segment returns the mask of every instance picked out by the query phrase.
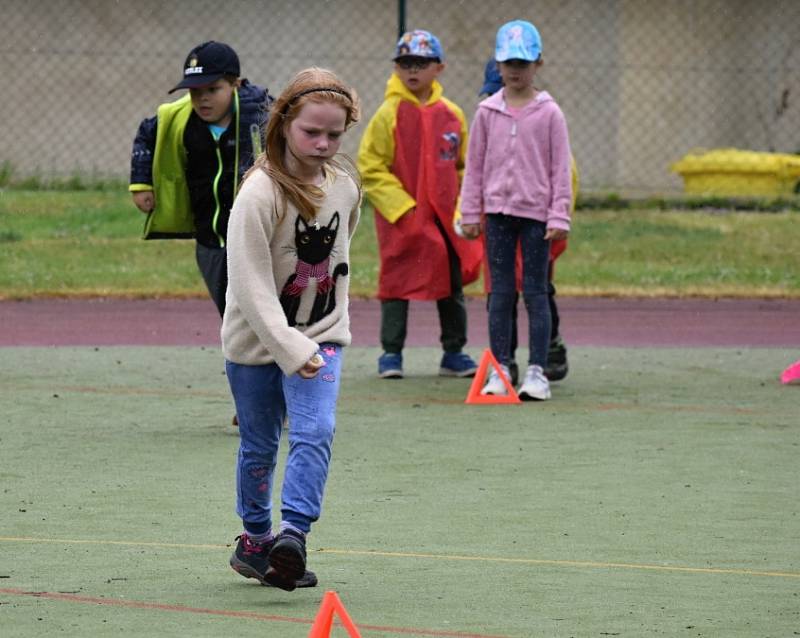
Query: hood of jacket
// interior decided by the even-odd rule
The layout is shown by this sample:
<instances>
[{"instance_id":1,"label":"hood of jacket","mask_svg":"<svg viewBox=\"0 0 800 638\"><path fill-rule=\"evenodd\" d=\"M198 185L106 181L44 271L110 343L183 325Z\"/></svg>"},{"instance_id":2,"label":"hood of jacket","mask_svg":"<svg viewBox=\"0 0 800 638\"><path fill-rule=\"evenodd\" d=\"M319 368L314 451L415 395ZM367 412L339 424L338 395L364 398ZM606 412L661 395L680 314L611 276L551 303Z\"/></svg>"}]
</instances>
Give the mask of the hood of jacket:
<instances>
[{"instance_id":1,"label":"hood of jacket","mask_svg":"<svg viewBox=\"0 0 800 638\"><path fill-rule=\"evenodd\" d=\"M268 93L266 88L251 83L246 78L242 78L241 83L237 90L240 108L244 105L256 104L263 110L273 102L273 98Z\"/></svg>"},{"instance_id":2,"label":"hood of jacket","mask_svg":"<svg viewBox=\"0 0 800 638\"><path fill-rule=\"evenodd\" d=\"M412 102L417 105L422 105L418 98L406 87L396 73L392 73L387 82L385 93L385 99L401 99ZM432 84L432 92L427 104L432 104L439 101L443 95L443 86L435 79Z\"/></svg>"},{"instance_id":3,"label":"hood of jacket","mask_svg":"<svg viewBox=\"0 0 800 638\"><path fill-rule=\"evenodd\" d=\"M505 87L480 103L478 108L483 108L500 112L507 114L505 96ZM534 112L542 107L549 102L554 102L553 97L546 91L542 90L537 93L536 97L522 108L520 115L526 114L530 112Z\"/></svg>"}]
</instances>

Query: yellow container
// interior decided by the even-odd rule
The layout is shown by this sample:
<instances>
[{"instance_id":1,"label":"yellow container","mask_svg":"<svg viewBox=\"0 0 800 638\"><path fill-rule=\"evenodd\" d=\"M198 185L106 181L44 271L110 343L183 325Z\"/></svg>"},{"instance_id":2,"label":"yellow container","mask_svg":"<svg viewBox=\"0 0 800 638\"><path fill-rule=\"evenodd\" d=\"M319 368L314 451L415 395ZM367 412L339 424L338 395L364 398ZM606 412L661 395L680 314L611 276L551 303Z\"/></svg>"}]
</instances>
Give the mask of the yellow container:
<instances>
[{"instance_id":1,"label":"yellow container","mask_svg":"<svg viewBox=\"0 0 800 638\"><path fill-rule=\"evenodd\" d=\"M800 181L800 155L747 151L735 149L718 149L707 151L692 151L683 158L670 166L672 171L681 175L684 180L684 191L688 194L698 195L755 197L762 196L776 197L794 195Z\"/></svg>"}]
</instances>

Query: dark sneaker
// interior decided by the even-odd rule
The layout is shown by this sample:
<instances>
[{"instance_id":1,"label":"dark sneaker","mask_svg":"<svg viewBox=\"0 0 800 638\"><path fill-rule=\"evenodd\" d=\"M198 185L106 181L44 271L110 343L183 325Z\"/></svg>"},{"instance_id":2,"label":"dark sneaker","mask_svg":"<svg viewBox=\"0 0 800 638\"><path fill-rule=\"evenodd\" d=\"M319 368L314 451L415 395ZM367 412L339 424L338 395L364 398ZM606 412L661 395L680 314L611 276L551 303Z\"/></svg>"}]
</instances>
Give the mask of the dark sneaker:
<instances>
[{"instance_id":1,"label":"dark sneaker","mask_svg":"<svg viewBox=\"0 0 800 638\"><path fill-rule=\"evenodd\" d=\"M518 364L514 361L510 361L508 368L510 377L510 381L513 386L517 385L519 378L519 369Z\"/></svg>"},{"instance_id":2,"label":"dark sneaker","mask_svg":"<svg viewBox=\"0 0 800 638\"><path fill-rule=\"evenodd\" d=\"M474 376L477 370L477 365L473 359L465 353L461 352L451 353L445 352L441 360L439 372L439 376L464 378Z\"/></svg>"},{"instance_id":3,"label":"dark sneaker","mask_svg":"<svg viewBox=\"0 0 800 638\"><path fill-rule=\"evenodd\" d=\"M247 534L245 533L237 537L237 545L229 561L232 568L241 575L247 578L253 578L263 582L263 576L269 567L268 556L271 544L257 544L252 542Z\"/></svg>"},{"instance_id":4,"label":"dark sneaker","mask_svg":"<svg viewBox=\"0 0 800 638\"><path fill-rule=\"evenodd\" d=\"M285 529L276 537L268 556L269 566L264 576L264 580L271 585L287 591L292 591L298 586L298 582L304 575L306 571L306 547L304 535L291 529Z\"/></svg>"},{"instance_id":5,"label":"dark sneaker","mask_svg":"<svg viewBox=\"0 0 800 638\"><path fill-rule=\"evenodd\" d=\"M398 353L391 353L385 352L378 358L378 373L381 378L390 379L398 379L403 378L403 364L402 355Z\"/></svg>"},{"instance_id":6,"label":"dark sneaker","mask_svg":"<svg viewBox=\"0 0 800 638\"><path fill-rule=\"evenodd\" d=\"M265 575L269 567L269 553L275 543L258 544L251 542L247 534L243 534L237 537L237 545L230 559L230 564L233 569L246 578L253 578L259 581L262 585L269 586L269 584L265 579ZM306 570L294 585L298 588L317 587L318 580L314 572Z\"/></svg>"},{"instance_id":7,"label":"dark sneaker","mask_svg":"<svg viewBox=\"0 0 800 638\"><path fill-rule=\"evenodd\" d=\"M563 379L567 376L568 370L567 349L560 335L551 341L549 347L547 360L547 364L544 369L544 374L547 379L551 381L558 381Z\"/></svg>"}]
</instances>

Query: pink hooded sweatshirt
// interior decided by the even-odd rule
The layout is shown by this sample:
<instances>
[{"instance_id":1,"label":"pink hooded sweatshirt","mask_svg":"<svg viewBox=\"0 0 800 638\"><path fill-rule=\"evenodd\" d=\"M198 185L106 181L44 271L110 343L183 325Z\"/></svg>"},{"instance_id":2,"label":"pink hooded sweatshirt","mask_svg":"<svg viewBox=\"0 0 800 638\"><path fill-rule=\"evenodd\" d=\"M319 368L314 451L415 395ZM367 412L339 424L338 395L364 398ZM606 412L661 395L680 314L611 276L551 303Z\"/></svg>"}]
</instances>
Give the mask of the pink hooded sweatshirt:
<instances>
[{"instance_id":1,"label":"pink hooded sweatshirt","mask_svg":"<svg viewBox=\"0 0 800 638\"><path fill-rule=\"evenodd\" d=\"M505 90L501 90L480 103L470 130L465 173L461 190L461 211L463 224L480 224L482 213L491 214L499 213L538 220L546 223L548 228L570 230L571 182L571 154L565 117L554 99L545 91L540 91L534 100L523 107L515 118L507 111L504 98Z\"/></svg>"}]
</instances>

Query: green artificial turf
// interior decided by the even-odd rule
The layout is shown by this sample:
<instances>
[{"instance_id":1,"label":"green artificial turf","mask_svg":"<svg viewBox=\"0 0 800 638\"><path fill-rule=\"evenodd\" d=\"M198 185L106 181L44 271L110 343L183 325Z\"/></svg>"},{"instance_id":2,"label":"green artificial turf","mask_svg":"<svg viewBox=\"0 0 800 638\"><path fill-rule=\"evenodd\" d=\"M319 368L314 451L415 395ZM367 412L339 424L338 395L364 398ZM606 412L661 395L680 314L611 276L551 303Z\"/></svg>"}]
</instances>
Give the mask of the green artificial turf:
<instances>
[{"instance_id":1,"label":"green artificial turf","mask_svg":"<svg viewBox=\"0 0 800 638\"><path fill-rule=\"evenodd\" d=\"M799 212L737 212L721 209L665 211L653 209L577 210L567 252L558 260L556 281L561 294L586 295L800 297ZM145 217L133 206L128 193L118 190L96 191L44 191L0 190L0 298L25 298L50 295L73 296L206 296L206 290L195 264L193 241L142 241L140 237ZM353 296L374 296L377 289L379 258L372 210L366 205L352 244L350 289ZM467 294L482 294L482 284L467 286Z\"/></svg>"},{"instance_id":2,"label":"green artificial turf","mask_svg":"<svg viewBox=\"0 0 800 638\"><path fill-rule=\"evenodd\" d=\"M0 351L0 624L3 636L307 636L325 590L336 590L364 636L726 636L790 636L800 631L800 501L797 494L797 459L800 452L799 387L780 386L778 375L794 358L779 349L657 349L571 348L571 374L554 388L552 402L505 406L464 405L470 381L437 378L439 352L423 348L406 351L406 380L389 382L375 378L376 349L347 349L334 455L323 516L309 538L309 567L319 573L320 587L287 594L241 578L226 565L239 525L234 512L234 467L237 441L221 356L216 348L102 348L7 348Z\"/></svg>"}]
</instances>

